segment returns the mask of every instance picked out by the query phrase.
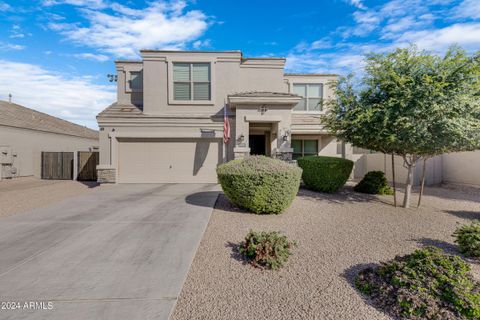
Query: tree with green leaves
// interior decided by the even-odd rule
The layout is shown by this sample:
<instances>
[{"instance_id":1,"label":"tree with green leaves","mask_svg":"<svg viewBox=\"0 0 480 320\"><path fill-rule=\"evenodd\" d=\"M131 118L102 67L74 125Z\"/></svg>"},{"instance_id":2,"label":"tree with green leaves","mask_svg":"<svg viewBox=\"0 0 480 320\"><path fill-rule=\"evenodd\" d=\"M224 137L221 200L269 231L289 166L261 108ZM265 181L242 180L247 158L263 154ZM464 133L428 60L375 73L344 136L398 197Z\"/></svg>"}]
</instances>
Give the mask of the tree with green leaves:
<instances>
[{"instance_id":1,"label":"tree with green leaves","mask_svg":"<svg viewBox=\"0 0 480 320\"><path fill-rule=\"evenodd\" d=\"M403 206L409 208L413 178L413 170L418 161L448 152L474 150L480 148L480 54L469 56L465 51L457 47L451 47L443 57L419 50L413 46L405 49L398 49L391 53L383 54L371 54L367 56L364 74L359 85L354 85L352 76L340 78L333 86L337 98L329 103L329 110L322 118L325 127L333 132L338 138L355 146L402 157L408 171Z\"/></svg>"}]
</instances>

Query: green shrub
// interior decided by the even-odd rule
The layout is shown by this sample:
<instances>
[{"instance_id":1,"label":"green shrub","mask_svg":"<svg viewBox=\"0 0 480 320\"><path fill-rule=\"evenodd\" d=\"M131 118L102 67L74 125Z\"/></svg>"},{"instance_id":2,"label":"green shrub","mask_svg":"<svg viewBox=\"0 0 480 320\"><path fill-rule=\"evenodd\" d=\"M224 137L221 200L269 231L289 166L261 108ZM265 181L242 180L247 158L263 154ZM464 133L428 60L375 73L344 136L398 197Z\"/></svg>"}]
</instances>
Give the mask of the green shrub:
<instances>
[{"instance_id":1,"label":"green shrub","mask_svg":"<svg viewBox=\"0 0 480 320\"><path fill-rule=\"evenodd\" d=\"M372 194L389 195L393 194L393 190L390 187L384 173L381 171L369 171L364 177L354 188L354 191L363 193Z\"/></svg>"},{"instance_id":2,"label":"green shrub","mask_svg":"<svg viewBox=\"0 0 480 320\"><path fill-rule=\"evenodd\" d=\"M291 254L290 250L292 247L298 245L293 241L289 241L287 237L276 231L270 232L256 232L251 230L246 237L244 242L241 243L239 251L250 260L252 265L262 268L278 269L283 266Z\"/></svg>"},{"instance_id":3,"label":"green shrub","mask_svg":"<svg viewBox=\"0 0 480 320\"><path fill-rule=\"evenodd\" d=\"M227 198L234 204L255 213L281 213L290 205L298 192L302 170L296 166L283 161L262 156L251 156L243 159L237 159L221 165L217 169L218 179Z\"/></svg>"},{"instance_id":4,"label":"green shrub","mask_svg":"<svg viewBox=\"0 0 480 320\"><path fill-rule=\"evenodd\" d=\"M453 235L453 236L457 237L455 241L459 246L460 251L464 254L471 257L480 257L480 221L475 221L468 225L464 225L456 230Z\"/></svg>"},{"instance_id":5,"label":"green shrub","mask_svg":"<svg viewBox=\"0 0 480 320\"><path fill-rule=\"evenodd\" d=\"M337 191L343 187L351 174L354 163L352 161L345 159L333 157L315 156L308 156L297 159L297 163L303 170L302 178L306 186L310 189L325 192L332 193Z\"/></svg>"},{"instance_id":6,"label":"green shrub","mask_svg":"<svg viewBox=\"0 0 480 320\"><path fill-rule=\"evenodd\" d=\"M392 315L404 319L480 319L480 284L469 274L470 266L459 257L445 254L437 248L427 247L405 256L396 258L376 268L368 268L360 272L356 279L355 284L360 291L370 297L375 305Z\"/></svg>"}]
</instances>

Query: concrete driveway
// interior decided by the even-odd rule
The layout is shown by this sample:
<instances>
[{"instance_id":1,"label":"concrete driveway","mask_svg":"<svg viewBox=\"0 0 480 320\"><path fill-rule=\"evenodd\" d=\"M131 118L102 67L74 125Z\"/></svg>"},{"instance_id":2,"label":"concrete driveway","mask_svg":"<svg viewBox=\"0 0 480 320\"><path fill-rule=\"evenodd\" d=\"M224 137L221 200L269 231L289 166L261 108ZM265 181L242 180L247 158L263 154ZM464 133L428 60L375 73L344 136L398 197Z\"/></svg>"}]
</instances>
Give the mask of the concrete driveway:
<instances>
[{"instance_id":1,"label":"concrete driveway","mask_svg":"<svg viewBox=\"0 0 480 320\"><path fill-rule=\"evenodd\" d=\"M168 319L179 295L190 265L208 222L218 194L216 185L200 184L175 184L151 185L117 185L63 201L55 205L0 219L0 319L80 319Z\"/></svg>"}]
</instances>

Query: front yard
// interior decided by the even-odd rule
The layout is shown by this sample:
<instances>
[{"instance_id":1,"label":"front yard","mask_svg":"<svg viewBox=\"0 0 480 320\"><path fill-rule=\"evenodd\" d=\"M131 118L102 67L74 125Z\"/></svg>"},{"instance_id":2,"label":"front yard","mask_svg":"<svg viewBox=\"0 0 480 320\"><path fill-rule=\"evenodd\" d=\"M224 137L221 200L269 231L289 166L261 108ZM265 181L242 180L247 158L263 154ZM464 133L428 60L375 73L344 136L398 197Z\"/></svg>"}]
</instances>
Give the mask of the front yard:
<instances>
[{"instance_id":1,"label":"front yard","mask_svg":"<svg viewBox=\"0 0 480 320\"><path fill-rule=\"evenodd\" d=\"M105 188L104 186L100 187L94 182L82 182L70 180L43 180L32 177L22 177L20 178L0 180L0 217L19 213L38 208L47 206L66 199L72 197L101 188Z\"/></svg>"},{"instance_id":2,"label":"front yard","mask_svg":"<svg viewBox=\"0 0 480 320\"><path fill-rule=\"evenodd\" d=\"M367 265L389 260L398 255L410 253L417 248L425 246L437 246L449 253L459 254L451 235L458 226L480 217L480 190L447 186L427 189L421 209L412 208L407 210L391 206L392 196L372 196L353 192L352 187L348 186L338 194L324 194L301 189L290 208L280 215L255 215L233 207L224 196L220 195L206 232L195 257L173 315L174 319L391 319L371 305L354 287L353 280L357 273ZM254 269L235 250L250 229L281 231L298 244L285 267L277 271ZM473 274L480 277L480 265L472 262ZM398 200L404 195L398 194Z\"/></svg>"}]
</instances>

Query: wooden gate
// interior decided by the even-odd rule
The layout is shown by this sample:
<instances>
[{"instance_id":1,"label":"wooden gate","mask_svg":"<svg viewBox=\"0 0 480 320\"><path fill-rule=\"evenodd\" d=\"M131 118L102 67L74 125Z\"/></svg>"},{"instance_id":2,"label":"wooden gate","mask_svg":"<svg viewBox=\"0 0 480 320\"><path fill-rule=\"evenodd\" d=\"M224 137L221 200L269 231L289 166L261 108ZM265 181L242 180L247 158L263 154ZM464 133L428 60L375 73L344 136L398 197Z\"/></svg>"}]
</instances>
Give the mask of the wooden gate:
<instances>
[{"instance_id":1,"label":"wooden gate","mask_svg":"<svg viewBox=\"0 0 480 320\"><path fill-rule=\"evenodd\" d=\"M41 175L42 179L65 180L73 180L73 168L74 152L42 152L42 160L41 167L42 165Z\"/></svg>"},{"instance_id":2,"label":"wooden gate","mask_svg":"<svg viewBox=\"0 0 480 320\"><path fill-rule=\"evenodd\" d=\"M96 168L99 163L99 152L78 152L78 171L77 180L84 181L97 181L97 173Z\"/></svg>"}]
</instances>

